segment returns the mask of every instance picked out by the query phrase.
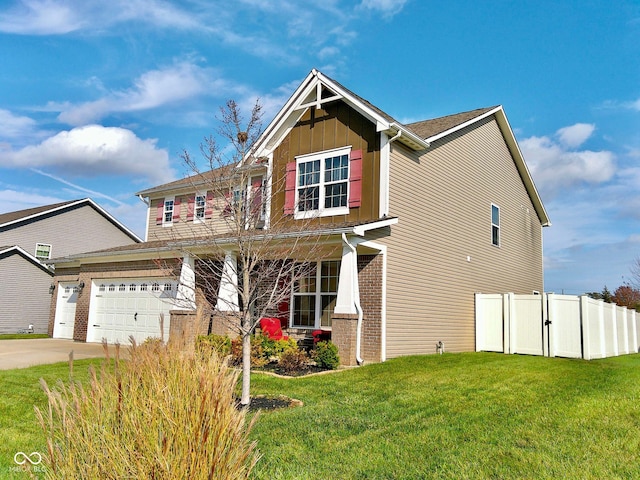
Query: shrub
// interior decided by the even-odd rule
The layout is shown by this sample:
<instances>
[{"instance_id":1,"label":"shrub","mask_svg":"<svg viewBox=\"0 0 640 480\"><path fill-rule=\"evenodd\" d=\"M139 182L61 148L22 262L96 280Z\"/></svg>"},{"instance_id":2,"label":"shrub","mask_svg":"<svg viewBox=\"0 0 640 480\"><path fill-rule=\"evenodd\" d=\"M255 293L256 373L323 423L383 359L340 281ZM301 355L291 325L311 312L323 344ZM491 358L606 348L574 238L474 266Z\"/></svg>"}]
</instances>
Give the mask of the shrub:
<instances>
[{"instance_id":1,"label":"shrub","mask_svg":"<svg viewBox=\"0 0 640 480\"><path fill-rule=\"evenodd\" d=\"M281 354L278 364L278 371L285 374L289 375L297 373L303 373L309 370L309 358L305 351L295 348L297 349L288 349Z\"/></svg>"},{"instance_id":2,"label":"shrub","mask_svg":"<svg viewBox=\"0 0 640 480\"><path fill-rule=\"evenodd\" d=\"M339 365L340 360L339 359L337 346L330 341L320 341L315 346L312 352L312 357L318 367L331 370L336 369Z\"/></svg>"},{"instance_id":3,"label":"shrub","mask_svg":"<svg viewBox=\"0 0 640 480\"><path fill-rule=\"evenodd\" d=\"M163 479L248 478L258 458L254 442L249 441L248 434L252 424L246 422L246 410L237 409L233 394L239 374L228 368L218 355L202 356L167 345L152 344L131 347L129 361L123 363L116 354L115 365L107 359L99 373L91 368L89 385L85 388L78 382L71 381L67 387L60 381L55 389L40 380L48 399L48 408L42 411L36 407L36 415L47 437L47 453L43 458L47 478L148 478Z\"/></svg>"},{"instance_id":4,"label":"shrub","mask_svg":"<svg viewBox=\"0 0 640 480\"><path fill-rule=\"evenodd\" d=\"M256 367L262 367L269 362L269 357L265 354L260 336L251 336L251 366ZM231 340L231 365L238 366L242 365L242 338L240 337Z\"/></svg>"},{"instance_id":5,"label":"shrub","mask_svg":"<svg viewBox=\"0 0 640 480\"><path fill-rule=\"evenodd\" d=\"M297 342L293 339L281 340L273 340L264 335L259 335L260 340L264 355L269 359L275 358L279 359L283 353L289 350L297 350L298 348Z\"/></svg>"},{"instance_id":6,"label":"shrub","mask_svg":"<svg viewBox=\"0 0 640 480\"><path fill-rule=\"evenodd\" d=\"M205 335L201 335L196 338L196 351L204 353L214 351L222 357L225 357L231 353L231 340L228 336L213 334Z\"/></svg>"}]
</instances>

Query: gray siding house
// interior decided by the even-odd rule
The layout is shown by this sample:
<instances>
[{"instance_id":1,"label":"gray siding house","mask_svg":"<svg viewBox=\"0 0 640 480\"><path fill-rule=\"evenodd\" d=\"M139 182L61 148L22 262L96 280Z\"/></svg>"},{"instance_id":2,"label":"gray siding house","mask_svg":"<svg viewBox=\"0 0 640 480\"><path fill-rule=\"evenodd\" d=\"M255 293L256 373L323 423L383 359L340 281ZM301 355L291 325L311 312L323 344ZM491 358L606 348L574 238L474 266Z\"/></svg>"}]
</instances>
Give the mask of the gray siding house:
<instances>
[{"instance_id":1,"label":"gray siding house","mask_svg":"<svg viewBox=\"0 0 640 480\"><path fill-rule=\"evenodd\" d=\"M34 333L47 333L52 294L54 294L53 273L49 260L55 255L68 255L101 248L106 248L136 243L140 241L138 237L90 199L82 199L18 211L0 214L0 305L0 333L15 333L32 325Z\"/></svg>"},{"instance_id":2,"label":"gray siding house","mask_svg":"<svg viewBox=\"0 0 640 480\"><path fill-rule=\"evenodd\" d=\"M127 302L141 302L149 295L140 287L156 283L158 292L173 288L157 260L172 261L183 267L202 255L202 242L194 241L189 255L190 241L215 232L217 245L224 247L224 215L234 198L263 199L264 222L258 228L267 231L276 227L296 235L322 233L322 246L317 251L317 277L304 292L291 290L288 304L277 312L289 337L308 338L317 329L328 331L339 349L342 363L378 362L401 355L435 353L443 343L447 351L473 351L475 347L474 294L478 292L510 292L530 294L543 291L542 229L551 224L502 107L493 106L410 124L400 122L319 71L311 71L253 146L252 152L240 165L245 183L225 190L208 188L206 176L194 176L138 192L148 206L146 243L56 259L56 282L92 285L76 299L74 339L98 342L102 338L124 339L124 331L149 335L150 328L134 321L141 313L126 307ZM212 309L210 331L223 331L224 312L215 312L216 298L209 298L206 307ZM171 331L187 318L182 311L168 307L165 315ZM234 290L221 277L218 291L228 307L242 308L227 293ZM229 242L225 261L234 266L233 242ZM178 285L194 281L179 274Z\"/></svg>"}]
</instances>

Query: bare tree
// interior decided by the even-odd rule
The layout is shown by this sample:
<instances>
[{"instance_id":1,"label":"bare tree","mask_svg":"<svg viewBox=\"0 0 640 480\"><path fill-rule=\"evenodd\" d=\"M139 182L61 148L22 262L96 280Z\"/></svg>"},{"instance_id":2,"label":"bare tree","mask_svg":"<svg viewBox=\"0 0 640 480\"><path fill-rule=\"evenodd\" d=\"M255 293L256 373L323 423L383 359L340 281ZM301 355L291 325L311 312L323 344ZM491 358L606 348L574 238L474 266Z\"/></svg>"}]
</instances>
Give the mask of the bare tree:
<instances>
[{"instance_id":1,"label":"bare tree","mask_svg":"<svg viewBox=\"0 0 640 480\"><path fill-rule=\"evenodd\" d=\"M635 258L630 268L631 274L631 279L629 283L633 287L638 290L640 290L640 256Z\"/></svg>"},{"instance_id":2,"label":"bare tree","mask_svg":"<svg viewBox=\"0 0 640 480\"><path fill-rule=\"evenodd\" d=\"M250 399L251 338L261 318L278 316L290 300L291 287L305 282L314 268L322 233L310 228L310 219L293 222L291 217L271 212L274 197L285 190L285 175L275 176L268 159L255 157L254 146L260 136L262 110L259 101L254 104L248 121L244 122L238 105L231 99L221 110L219 136L226 144L220 145L212 135L206 138L200 150L206 161L206 168L202 169L187 151L183 151L182 157L187 167L194 174L190 177L192 190L201 192L189 206L188 218L202 218L201 222L190 222L189 236L182 233L174 237L172 245L193 262L196 289L200 292L199 300L207 299L215 321L224 323L242 338L242 388L241 405L249 405Z\"/></svg>"}]
</instances>

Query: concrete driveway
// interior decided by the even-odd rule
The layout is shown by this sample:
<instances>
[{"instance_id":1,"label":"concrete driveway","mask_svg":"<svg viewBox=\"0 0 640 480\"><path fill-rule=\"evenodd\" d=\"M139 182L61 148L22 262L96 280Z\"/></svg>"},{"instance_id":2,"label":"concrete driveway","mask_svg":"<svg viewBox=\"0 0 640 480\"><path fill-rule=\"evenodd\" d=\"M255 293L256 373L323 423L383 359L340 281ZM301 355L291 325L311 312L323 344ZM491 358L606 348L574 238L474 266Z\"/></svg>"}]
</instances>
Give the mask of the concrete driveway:
<instances>
[{"instance_id":1,"label":"concrete driveway","mask_svg":"<svg viewBox=\"0 0 640 480\"><path fill-rule=\"evenodd\" d=\"M73 351L74 360L100 357L104 357L103 344L77 342L70 340L44 338L42 339L27 339L5 340L0 341L0 370L31 367L35 365L46 364L68 361L70 352ZM115 354L115 347L109 345L110 354ZM121 353L126 352L126 347L121 347Z\"/></svg>"}]
</instances>

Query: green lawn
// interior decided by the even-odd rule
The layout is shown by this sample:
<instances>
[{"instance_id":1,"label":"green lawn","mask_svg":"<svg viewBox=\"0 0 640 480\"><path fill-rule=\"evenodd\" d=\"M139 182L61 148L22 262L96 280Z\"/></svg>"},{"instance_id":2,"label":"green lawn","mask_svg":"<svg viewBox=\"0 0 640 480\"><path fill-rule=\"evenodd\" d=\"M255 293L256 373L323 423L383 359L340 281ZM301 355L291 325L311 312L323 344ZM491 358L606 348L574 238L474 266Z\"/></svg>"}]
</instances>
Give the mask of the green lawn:
<instances>
[{"instance_id":1,"label":"green lawn","mask_svg":"<svg viewBox=\"0 0 640 480\"><path fill-rule=\"evenodd\" d=\"M45 334L0 334L0 340L26 339L45 338L49 338L49 335Z\"/></svg>"},{"instance_id":2,"label":"green lawn","mask_svg":"<svg viewBox=\"0 0 640 480\"><path fill-rule=\"evenodd\" d=\"M325 375L286 380L256 373L252 379L253 394L282 394L304 401L303 407L261 413L252 433L263 455L255 471L256 479L328 479L513 478L640 478L640 354L595 361L571 360L483 353L409 357ZM12 468L15 451L35 452L44 448L33 412L33 403L44 404L37 380L44 375L49 380L68 377L66 364L0 372L0 479ZM86 372L88 360L75 363L76 376ZM12 478L28 478L21 472Z\"/></svg>"}]
</instances>

